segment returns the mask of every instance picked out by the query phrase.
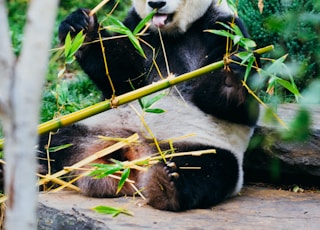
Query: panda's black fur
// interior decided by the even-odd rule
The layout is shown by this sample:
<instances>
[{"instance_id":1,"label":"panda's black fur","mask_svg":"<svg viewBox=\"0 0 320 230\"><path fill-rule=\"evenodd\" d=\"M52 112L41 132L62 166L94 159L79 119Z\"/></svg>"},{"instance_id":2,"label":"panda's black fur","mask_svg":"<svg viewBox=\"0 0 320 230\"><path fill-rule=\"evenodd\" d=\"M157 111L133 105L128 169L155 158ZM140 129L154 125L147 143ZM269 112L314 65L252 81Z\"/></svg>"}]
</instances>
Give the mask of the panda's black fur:
<instances>
[{"instance_id":1,"label":"panda's black fur","mask_svg":"<svg viewBox=\"0 0 320 230\"><path fill-rule=\"evenodd\" d=\"M168 141L171 139L175 152L181 152L216 149L216 154L204 154L200 156L186 156L173 158L165 163L161 161L144 172L132 170L130 177L144 193L150 205L159 209L177 211L195 208L205 208L216 204L240 191L243 181L242 160L258 116L258 105L248 94L241 83L245 69L236 65L231 65L229 69L224 69L212 72L202 77L183 83L172 89L163 91L166 95L154 105L165 110L162 114L143 113L139 108L138 102L119 107L87 119L74 125L60 129L52 138L51 147L72 142L71 147L52 154L52 169L56 171L74 163L114 143L115 142L98 140L97 135L112 137L126 137L138 132L140 139L139 144L132 144L95 162L102 163L109 163L111 158L123 161L136 159L157 152L151 136L146 130L135 110L139 110L148 126L164 151L172 148ZM155 18L158 24L164 23L160 28L169 66L169 71L175 75L180 75L219 60L223 59L226 49L226 38L203 31L207 29L224 29L218 22L227 23L233 21L240 27L244 35L248 35L241 21L233 16L223 1L224 6L218 6L215 0L170 0L166 1L150 0L134 0L132 8L124 22L127 27L134 29L151 5L164 6L158 9L160 18ZM109 72L118 95L132 90L131 82L136 89L169 76L158 31L153 24L142 39L147 43L142 43L147 59L142 58L127 38L104 40ZM112 94L106 75L105 67L102 56L100 43L96 42L82 47L75 56L83 69L102 92L105 98L110 98ZM88 16L89 10L79 9L67 17L61 24L59 30L59 36L62 42L69 31L74 35L81 30L85 30L87 42L98 39L98 24L96 18ZM97 179L85 177L76 182L83 194L96 197L114 197L117 189L117 180L110 178ZM168 12L173 19L167 26L162 19L166 5L176 5L178 13ZM178 23L191 13L198 10L192 6L197 6L205 12L186 25ZM118 195L131 195L135 192L130 185L126 184ZM41 136L40 149L48 143L47 137ZM152 61L153 53L156 57L155 60L161 73L159 74ZM43 172L47 171L47 161L41 161ZM112 36L103 29L101 33L103 37ZM153 46L153 50L147 44Z\"/></svg>"}]
</instances>

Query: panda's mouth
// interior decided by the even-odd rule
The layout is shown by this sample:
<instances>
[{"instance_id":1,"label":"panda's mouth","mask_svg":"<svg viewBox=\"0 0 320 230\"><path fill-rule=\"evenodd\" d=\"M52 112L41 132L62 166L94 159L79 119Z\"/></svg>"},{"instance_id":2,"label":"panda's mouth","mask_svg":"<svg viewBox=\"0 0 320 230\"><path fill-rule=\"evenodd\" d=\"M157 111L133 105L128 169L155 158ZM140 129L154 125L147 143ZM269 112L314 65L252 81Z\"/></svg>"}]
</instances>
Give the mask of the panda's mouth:
<instances>
[{"instance_id":1,"label":"panda's mouth","mask_svg":"<svg viewBox=\"0 0 320 230\"><path fill-rule=\"evenodd\" d=\"M170 23L173 19L174 14L165 14L157 13L153 16L152 20L152 24L157 27L161 28L165 26L166 24Z\"/></svg>"}]
</instances>

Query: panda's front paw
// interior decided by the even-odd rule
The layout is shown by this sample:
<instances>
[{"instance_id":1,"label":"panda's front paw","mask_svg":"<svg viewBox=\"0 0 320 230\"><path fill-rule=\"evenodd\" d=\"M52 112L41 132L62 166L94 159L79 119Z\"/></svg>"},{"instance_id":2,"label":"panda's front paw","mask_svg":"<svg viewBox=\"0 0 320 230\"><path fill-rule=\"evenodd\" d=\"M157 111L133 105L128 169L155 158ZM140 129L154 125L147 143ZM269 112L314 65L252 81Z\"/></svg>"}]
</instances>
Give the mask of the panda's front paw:
<instances>
[{"instance_id":1,"label":"panda's front paw","mask_svg":"<svg viewBox=\"0 0 320 230\"><path fill-rule=\"evenodd\" d=\"M69 15L66 19L62 21L59 27L59 38L62 43L64 43L66 37L69 32L72 37L73 37L81 31L85 34L90 34L95 33L98 31L99 25L97 21L96 15L90 16L90 10L86 9L80 8Z\"/></svg>"},{"instance_id":2,"label":"panda's front paw","mask_svg":"<svg viewBox=\"0 0 320 230\"><path fill-rule=\"evenodd\" d=\"M148 200L148 204L158 209L165 210L169 210L176 211L180 209L179 197L178 191L175 184L179 175L176 170L176 166L170 162L168 163L159 162L151 167L145 174L142 182L144 189L144 193Z\"/></svg>"}]
</instances>

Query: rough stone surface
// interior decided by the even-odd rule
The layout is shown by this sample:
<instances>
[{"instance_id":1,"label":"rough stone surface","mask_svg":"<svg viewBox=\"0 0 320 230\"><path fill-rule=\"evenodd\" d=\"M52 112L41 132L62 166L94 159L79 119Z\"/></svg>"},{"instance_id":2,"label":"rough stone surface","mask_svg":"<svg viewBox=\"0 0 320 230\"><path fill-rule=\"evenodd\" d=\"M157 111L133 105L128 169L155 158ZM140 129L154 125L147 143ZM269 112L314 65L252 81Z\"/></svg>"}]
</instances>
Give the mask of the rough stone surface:
<instances>
[{"instance_id":1,"label":"rough stone surface","mask_svg":"<svg viewBox=\"0 0 320 230\"><path fill-rule=\"evenodd\" d=\"M312 120L312 128L309 139L303 142L285 142L280 140L276 131L276 128L264 122L262 118L260 120L257 128L253 137L259 137L263 139L262 144L260 144L246 153L245 158L244 165L247 177L251 180L259 181L260 180L267 180L290 183L304 183L320 185L320 106L314 106L308 108L310 112ZM278 109L278 115L287 123L291 122L299 109L297 105L288 104L286 105L281 105Z\"/></svg>"},{"instance_id":2,"label":"rough stone surface","mask_svg":"<svg viewBox=\"0 0 320 230\"><path fill-rule=\"evenodd\" d=\"M76 229L80 230L85 229L119 229L123 230L130 229L219 229L243 229L248 230L253 229L257 230L262 229L302 229L315 230L320 228L320 192L293 193L288 191L276 190L259 187L245 187L240 195L226 201L221 204L210 209L200 209L177 213L156 210L146 205L136 205L144 202L139 198L135 198L97 199L84 197L73 192L64 192L44 194L40 194L39 199L39 222L38 229L68 229L72 230ZM106 215L98 214L91 210L94 206L103 205L115 207L123 207L134 213L134 216L128 216L120 214L117 218Z\"/></svg>"}]
</instances>

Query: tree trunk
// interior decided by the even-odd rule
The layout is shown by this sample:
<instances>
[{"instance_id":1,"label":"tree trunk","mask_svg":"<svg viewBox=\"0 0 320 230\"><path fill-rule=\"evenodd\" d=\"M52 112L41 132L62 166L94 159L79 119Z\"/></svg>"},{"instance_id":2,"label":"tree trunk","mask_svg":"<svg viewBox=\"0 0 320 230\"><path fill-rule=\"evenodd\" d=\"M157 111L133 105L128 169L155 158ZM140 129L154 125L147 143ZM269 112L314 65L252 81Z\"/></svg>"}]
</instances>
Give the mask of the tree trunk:
<instances>
[{"instance_id":1,"label":"tree trunk","mask_svg":"<svg viewBox=\"0 0 320 230\"><path fill-rule=\"evenodd\" d=\"M0 47L1 52L0 57L0 114L6 141L4 150L6 163L5 170L5 192L8 198L6 205L6 216L5 227L7 230L26 229L37 229L36 209L37 201L37 193L35 185L36 181L36 168L35 147L37 143L37 125L39 121L39 108L43 84L46 74L49 50L51 44L52 32L58 4L58 0L36 0L30 1L24 35L24 42L20 57L16 62L12 51L5 4L5 0L0 0L0 32L1 36Z\"/></svg>"}]
</instances>

